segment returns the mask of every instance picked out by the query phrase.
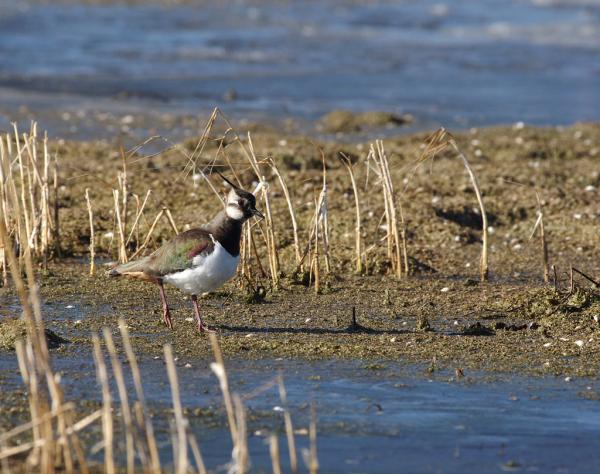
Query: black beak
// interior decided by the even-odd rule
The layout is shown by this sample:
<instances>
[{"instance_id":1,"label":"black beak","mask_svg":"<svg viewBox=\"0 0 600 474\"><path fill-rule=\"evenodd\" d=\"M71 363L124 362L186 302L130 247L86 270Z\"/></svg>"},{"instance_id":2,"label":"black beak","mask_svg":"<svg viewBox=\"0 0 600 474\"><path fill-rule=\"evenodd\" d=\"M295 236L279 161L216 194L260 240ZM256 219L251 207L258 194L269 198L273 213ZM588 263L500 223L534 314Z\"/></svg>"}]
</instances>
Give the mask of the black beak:
<instances>
[{"instance_id":1,"label":"black beak","mask_svg":"<svg viewBox=\"0 0 600 474\"><path fill-rule=\"evenodd\" d=\"M253 216L257 217L261 220L264 219L264 215L259 211L255 208L252 212L253 212Z\"/></svg>"}]
</instances>

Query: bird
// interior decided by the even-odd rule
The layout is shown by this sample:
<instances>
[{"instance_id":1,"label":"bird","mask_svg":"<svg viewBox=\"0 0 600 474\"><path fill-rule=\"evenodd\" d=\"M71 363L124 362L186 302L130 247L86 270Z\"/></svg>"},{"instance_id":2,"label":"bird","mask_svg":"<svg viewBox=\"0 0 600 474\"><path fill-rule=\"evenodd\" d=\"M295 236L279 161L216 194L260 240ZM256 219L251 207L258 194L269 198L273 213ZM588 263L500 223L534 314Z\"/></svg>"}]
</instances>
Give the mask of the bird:
<instances>
[{"instance_id":1,"label":"bird","mask_svg":"<svg viewBox=\"0 0 600 474\"><path fill-rule=\"evenodd\" d=\"M158 286L162 307L164 324L171 330L173 325L164 289L165 283L175 286L184 293L191 295L198 331L203 332L213 332L204 324L198 303L198 296L216 290L235 275L240 258L240 241L244 222L253 217L264 218L261 212L256 209L256 199L253 194L238 187L219 173L221 177L230 188L225 203L225 208L215 215L213 219L199 228L194 228L181 233L145 257L113 267L108 272L109 277L126 277L154 283Z\"/></svg>"}]
</instances>

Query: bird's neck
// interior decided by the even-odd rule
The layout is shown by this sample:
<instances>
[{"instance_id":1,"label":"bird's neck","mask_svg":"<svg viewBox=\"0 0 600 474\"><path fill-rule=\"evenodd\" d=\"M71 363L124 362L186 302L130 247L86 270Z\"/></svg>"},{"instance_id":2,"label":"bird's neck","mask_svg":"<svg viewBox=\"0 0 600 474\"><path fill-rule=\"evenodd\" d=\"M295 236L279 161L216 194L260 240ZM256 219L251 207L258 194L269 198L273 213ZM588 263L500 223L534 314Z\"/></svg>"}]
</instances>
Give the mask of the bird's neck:
<instances>
[{"instance_id":1,"label":"bird's neck","mask_svg":"<svg viewBox=\"0 0 600 474\"><path fill-rule=\"evenodd\" d=\"M239 255L240 251L240 241L243 223L242 221L230 218L224 210L222 210L208 223L204 226L206 230L210 232L217 241L234 257Z\"/></svg>"}]
</instances>

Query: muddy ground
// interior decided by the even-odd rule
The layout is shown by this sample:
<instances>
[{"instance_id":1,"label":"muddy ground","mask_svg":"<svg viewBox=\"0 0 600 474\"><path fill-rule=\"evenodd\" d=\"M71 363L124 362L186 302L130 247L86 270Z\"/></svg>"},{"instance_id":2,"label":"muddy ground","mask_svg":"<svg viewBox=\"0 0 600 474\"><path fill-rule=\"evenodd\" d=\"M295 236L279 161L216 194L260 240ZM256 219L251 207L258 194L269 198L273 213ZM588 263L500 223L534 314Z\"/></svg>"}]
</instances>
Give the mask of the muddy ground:
<instances>
[{"instance_id":1,"label":"muddy ground","mask_svg":"<svg viewBox=\"0 0 600 474\"><path fill-rule=\"evenodd\" d=\"M385 140L394 181L406 220L411 275L398 280L390 274L381 222L383 207L379 184L372 173L366 186L365 160L369 143L354 143L351 134L339 134L337 142L318 142L302 136L282 136L267 127L253 129L254 147L259 158L272 157L285 175L298 216L301 244L304 248L321 178L321 149L328 169L332 268L319 295L296 274L288 209L274 177L266 174L273 187L272 204L282 275L280 289L271 288L254 260L254 286L263 286L267 295L254 301L242 279L235 280L201 302L207 324L218 329L225 356L248 358L361 358L374 367L386 360L423 363L436 368L597 376L600 359L600 295L590 282L576 274L574 291L570 292L567 272L570 264L599 280L598 249L600 124L581 124L566 128L531 128L520 125L470 131L456 135L458 143L470 160L479 178L490 220L490 282L479 284L480 222L474 194L461 163L452 151L444 151L434 160L416 167L427 133ZM168 289L175 327L172 332L162 325L157 288L150 284L105 278L102 263L116 258L112 194L122 162L118 142L51 142L60 162L61 259L55 256L40 273L41 291L49 328L71 343L58 344L57 354L75 354L90 344L90 334L105 325L116 329L119 316L127 322L138 353L161 356L163 344L171 341L177 354L210 358L209 338L195 331L191 303L175 289ZM217 200L203 181L182 172L197 143L193 140L156 155L165 145L153 143L127 157L130 192L143 197L148 189L153 190L140 232L128 248L132 254L157 212L164 206L169 207L180 230L203 223L220 208ZM201 155L196 152L196 171L215 159L220 164L229 159L245 187L252 187L253 176L231 132L221 135L216 129ZM360 195L366 263L365 274L355 275L353 257L354 202L348 174L338 159L340 150L354 160ZM538 236L529 240L536 218L536 189L542 200L551 263L557 266L558 283L543 284ZM10 350L19 309L10 288L3 288L3 309L3 351ZM87 265L90 232L83 194L89 188L94 209L99 269L90 278ZM173 234L165 219L149 246L150 251ZM263 267L267 267L261 242L257 240ZM131 203L129 221L133 220L135 205Z\"/></svg>"}]
</instances>

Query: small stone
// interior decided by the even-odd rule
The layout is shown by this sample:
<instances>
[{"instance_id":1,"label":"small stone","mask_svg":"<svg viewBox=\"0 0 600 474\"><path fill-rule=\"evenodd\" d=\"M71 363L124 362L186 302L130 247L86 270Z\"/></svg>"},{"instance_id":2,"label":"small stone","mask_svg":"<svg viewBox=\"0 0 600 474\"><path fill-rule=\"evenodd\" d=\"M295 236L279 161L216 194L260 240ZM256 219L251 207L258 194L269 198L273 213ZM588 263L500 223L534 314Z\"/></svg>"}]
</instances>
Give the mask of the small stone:
<instances>
[{"instance_id":1,"label":"small stone","mask_svg":"<svg viewBox=\"0 0 600 474\"><path fill-rule=\"evenodd\" d=\"M582 340L576 340L575 343L578 347L583 347L584 343L584 341Z\"/></svg>"}]
</instances>

